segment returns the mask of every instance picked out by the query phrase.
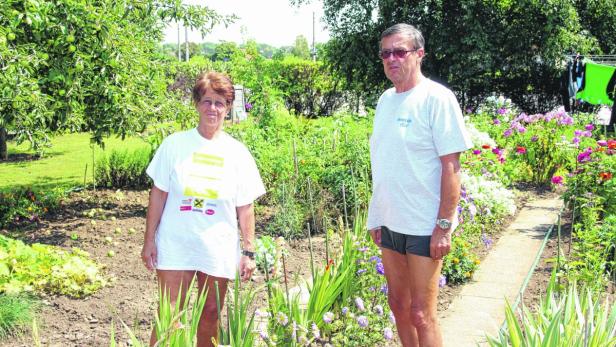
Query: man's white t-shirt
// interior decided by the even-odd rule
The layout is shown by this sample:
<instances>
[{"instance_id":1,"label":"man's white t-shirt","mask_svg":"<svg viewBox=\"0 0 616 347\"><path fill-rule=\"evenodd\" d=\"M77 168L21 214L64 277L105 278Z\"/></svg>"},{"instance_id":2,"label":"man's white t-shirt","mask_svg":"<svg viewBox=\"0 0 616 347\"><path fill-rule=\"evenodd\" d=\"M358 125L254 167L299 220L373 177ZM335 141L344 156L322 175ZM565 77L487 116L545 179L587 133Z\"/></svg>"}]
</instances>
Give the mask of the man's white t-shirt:
<instances>
[{"instance_id":1,"label":"man's white t-shirt","mask_svg":"<svg viewBox=\"0 0 616 347\"><path fill-rule=\"evenodd\" d=\"M424 77L420 83L407 92L397 93L393 87L382 94L377 105L372 135L370 139L370 151L373 186L373 192L369 207L367 225L369 229L384 226L399 233L410 235L431 235L436 223L440 200L441 174L440 156L463 151L472 147L471 140L465 129L462 113L454 94L444 86ZM455 229L457 217L453 221Z\"/></svg>"},{"instance_id":2,"label":"man's white t-shirt","mask_svg":"<svg viewBox=\"0 0 616 347\"><path fill-rule=\"evenodd\" d=\"M156 234L157 258L157 270L197 270L213 276L234 279L240 256L238 225L236 207L250 204L257 198L266 192L253 157L245 146L222 131L215 139L209 140L201 136L196 129L171 134L163 142L157 151L146 171L153 180L156 187L168 193L166 202Z\"/></svg>"}]
</instances>

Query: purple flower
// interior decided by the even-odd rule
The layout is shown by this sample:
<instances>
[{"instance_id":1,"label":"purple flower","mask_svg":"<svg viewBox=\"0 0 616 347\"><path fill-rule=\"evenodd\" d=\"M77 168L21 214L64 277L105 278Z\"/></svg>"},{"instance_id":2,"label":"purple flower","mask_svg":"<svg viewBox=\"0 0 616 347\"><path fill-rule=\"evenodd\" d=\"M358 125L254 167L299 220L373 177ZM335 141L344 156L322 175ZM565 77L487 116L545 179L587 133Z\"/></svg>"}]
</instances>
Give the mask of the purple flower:
<instances>
[{"instance_id":1,"label":"purple flower","mask_svg":"<svg viewBox=\"0 0 616 347\"><path fill-rule=\"evenodd\" d=\"M582 134L582 130L576 129L574 132L574 136L576 137L580 137Z\"/></svg>"},{"instance_id":2,"label":"purple flower","mask_svg":"<svg viewBox=\"0 0 616 347\"><path fill-rule=\"evenodd\" d=\"M390 311L389 314L389 319L392 324L395 324L396 320L395 321L395 317L392 311Z\"/></svg>"},{"instance_id":3,"label":"purple flower","mask_svg":"<svg viewBox=\"0 0 616 347\"><path fill-rule=\"evenodd\" d=\"M513 132L512 129L507 129L503 134L504 137L508 137L511 136L512 132Z\"/></svg>"},{"instance_id":4,"label":"purple flower","mask_svg":"<svg viewBox=\"0 0 616 347\"><path fill-rule=\"evenodd\" d=\"M471 152L475 155L479 155L481 154L481 150L477 149L476 149Z\"/></svg>"},{"instance_id":5,"label":"purple flower","mask_svg":"<svg viewBox=\"0 0 616 347\"><path fill-rule=\"evenodd\" d=\"M325 323L326 324L330 324L334 319L334 314L330 312L325 312L325 314L323 316L323 320Z\"/></svg>"},{"instance_id":6,"label":"purple flower","mask_svg":"<svg viewBox=\"0 0 616 347\"><path fill-rule=\"evenodd\" d=\"M315 339L320 339L320 332L318 326L313 321L312 326L312 333Z\"/></svg>"},{"instance_id":7,"label":"purple flower","mask_svg":"<svg viewBox=\"0 0 616 347\"><path fill-rule=\"evenodd\" d=\"M357 307L360 311L364 311L365 309L364 303L362 299L363 298L357 297L355 299L355 303Z\"/></svg>"},{"instance_id":8,"label":"purple flower","mask_svg":"<svg viewBox=\"0 0 616 347\"><path fill-rule=\"evenodd\" d=\"M269 336L267 331L264 327L264 329L261 329L259 332L261 338L266 341L269 340Z\"/></svg>"},{"instance_id":9,"label":"purple flower","mask_svg":"<svg viewBox=\"0 0 616 347\"><path fill-rule=\"evenodd\" d=\"M556 175L551 178L551 183L555 185L562 185L563 181L563 177L561 176Z\"/></svg>"},{"instance_id":10,"label":"purple flower","mask_svg":"<svg viewBox=\"0 0 616 347\"><path fill-rule=\"evenodd\" d=\"M520 133L522 133L526 132L526 128L525 127L520 125L520 126L517 127L517 131Z\"/></svg>"},{"instance_id":11,"label":"purple flower","mask_svg":"<svg viewBox=\"0 0 616 347\"><path fill-rule=\"evenodd\" d=\"M357 270L356 274L359 275L360 275L366 272L368 270L364 269L361 269Z\"/></svg>"},{"instance_id":12,"label":"purple flower","mask_svg":"<svg viewBox=\"0 0 616 347\"><path fill-rule=\"evenodd\" d=\"M538 137L539 136L536 135L532 136L531 141L532 142L536 142L538 141Z\"/></svg>"},{"instance_id":13,"label":"purple flower","mask_svg":"<svg viewBox=\"0 0 616 347\"><path fill-rule=\"evenodd\" d=\"M345 307L342 308L341 311L343 315L347 315L348 311L349 313L349 308L345 306Z\"/></svg>"},{"instance_id":14,"label":"purple flower","mask_svg":"<svg viewBox=\"0 0 616 347\"><path fill-rule=\"evenodd\" d=\"M383 329L383 335L386 340L392 340L393 338L393 332L391 328L387 327Z\"/></svg>"},{"instance_id":15,"label":"purple flower","mask_svg":"<svg viewBox=\"0 0 616 347\"><path fill-rule=\"evenodd\" d=\"M361 247L357 249L359 250L357 251L364 252L365 252L370 248L366 247Z\"/></svg>"},{"instance_id":16,"label":"purple flower","mask_svg":"<svg viewBox=\"0 0 616 347\"><path fill-rule=\"evenodd\" d=\"M498 112L498 114L502 115L507 113L507 109L505 108L499 108L497 112Z\"/></svg>"},{"instance_id":17,"label":"purple flower","mask_svg":"<svg viewBox=\"0 0 616 347\"><path fill-rule=\"evenodd\" d=\"M483 233L481 237L481 239L483 243L486 248L490 248L493 243L493 241L489 236L484 233Z\"/></svg>"},{"instance_id":18,"label":"purple flower","mask_svg":"<svg viewBox=\"0 0 616 347\"><path fill-rule=\"evenodd\" d=\"M376 270L379 275L384 275L385 271L384 268L383 263L380 263L380 262L376 264Z\"/></svg>"},{"instance_id":19,"label":"purple flower","mask_svg":"<svg viewBox=\"0 0 616 347\"><path fill-rule=\"evenodd\" d=\"M378 256L373 256L369 258L369 261L374 262L381 262L381 258Z\"/></svg>"},{"instance_id":20,"label":"purple flower","mask_svg":"<svg viewBox=\"0 0 616 347\"><path fill-rule=\"evenodd\" d=\"M362 316L357 317L357 321L360 327L364 328L368 327L369 323L368 322L368 318L362 315Z\"/></svg>"},{"instance_id":21,"label":"purple flower","mask_svg":"<svg viewBox=\"0 0 616 347\"><path fill-rule=\"evenodd\" d=\"M442 275L441 275L439 279L439 288L443 288L446 284L447 280L446 282L446 277Z\"/></svg>"},{"instance_id":22,"label":"purple flower","mask_svg":"<svg viewBox=\"0 0 616 347\"><path fill-rule=\"evenodd\" d=\"M592 132L587 130L588 131L584 131L582 134L582 136L587 137L592 137Z\"/></svg>"},{"instance_id":23,"label":"purple flower","mask_svg":"<svg viewBox=\"0 0 616 347\"><path fill-rule=\"evenodd\" d=\"M502 155L502 150L497 147L496 147L492 149L492 153L497 155L498 156Z\"/></svg>"},{"instance_id":24,"label":"purple flower","mask_svg":"<svg viewBox=\"0 0 616 347\"><path fill-rule=\"evenodd\" d=\"M374 308L375 312L380 316L381 315L383 315L383 307L380 305L376 305Z\"/></svg>"},{"instance_id":25,"label":"purple flower","mask_svg":"<svg viewBox=\"0 0 616 347\"><path fill-rule=\"evenodd\" d=\"M250 111L253 107L254 106L250 103L249 102L245 103L245 109L246 111Z\"/></svg>"},{"instance_id":26,"label":"purple flower","mask_svg":"<svg viewBox=\"0 0 616 347\"><path fill-rule=\"evenodd\" d=\"M493 120L493 124L496 125L502 124L501 123L501 121L499 119L495 118Z\"/></svg>"},{"instance_id":27,"label":"purple flower","mask_svg":"<svg viewBox=\"0 0 616 347\"><path fill-rule=\"evenodd\" d=\"M597 145L598 145L602 147L607 147L607 145L608 145L606 140L599 140L597 141Z\"/></svg>"},{"instance_id":28,"label":"purple flower","mask_svg":"<svg viewBox=\"0 0 616 347\"><path fill-rule=\"evenodd\" d=\"M385 294L386 296L388 293L388 288L387 284L383 284L380 289L381 293Z\"/></svg>"},{"instance_id":29,"label":"purple flower","mask_svg":"<svg viewBox=\"0 0 616 347\"><path fill-rule=\"evenodd\" d=\"M468 207L469 212L471 216L471 218L475 216L477 212L477 208L475 204L473 203L471 203Z\"/></svg>"},{"instance_id":30,"label":"purple flower","mask_svg":"<svg viewBox=\"0 0 616 347\"><path fill-rule=\"evenodd\" d=\"M591 131L594 130L594 125L592 124L587 124L586 126L585 124L585 128L587 131Z\"/></svg>"},{"instance_id":31,"label":"purple flower","mask_svg":"<svg viewBox=\"0 0 616 347\"><path fill-rule=\"evenodd\" d=\"M591 160L590 155L591 157L592 151L590 150L586 150L578 155L577 160L579 163L583 163L587 162Z\"/></svg>"},{"instance_id":32,"label":"purple flower","mask_svg":"<svg viewBox=\"0 0 616 347\"><path fill-rule=\"evenodd\" d=\"M573 123L573 118L567 115L564 115L560 121L558 122L562 125L572 125Z\"/></svg>"},{"instance_id":33,"label":"purple flower","mask_svg":"<svg viewBox=\"0 0 616 347\"><path fill-rule=\"evenodd\" d=\"M575 136L572 140L573 145L574 144L578 144L580 141L579 137Z\"/></svg>"}]
</instances>

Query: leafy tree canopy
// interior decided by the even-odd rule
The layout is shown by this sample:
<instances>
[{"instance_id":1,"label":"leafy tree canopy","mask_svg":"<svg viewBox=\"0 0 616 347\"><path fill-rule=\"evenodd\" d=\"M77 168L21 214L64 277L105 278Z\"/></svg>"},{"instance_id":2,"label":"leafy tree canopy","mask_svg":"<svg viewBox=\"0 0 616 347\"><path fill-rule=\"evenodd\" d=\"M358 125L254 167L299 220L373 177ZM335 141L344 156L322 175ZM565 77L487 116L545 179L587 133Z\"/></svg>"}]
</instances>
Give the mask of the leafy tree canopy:
<instances>
[{"instance_id":1,"label":"leafy tree canopy","mask_svg":"<svg viewBox=\"0 0 616 347\"><path fill-rule=\"evenodd\" d=\"M564 55L573 51L585 53L601 52L600 40L609 48L614 39L612 30L598 24L608 22L604 18L616 18L616 10L607 15L604 10L614 6L612 1L590 1L592 6L566 0L412 0L324 0L324 19L332 37L325 50L327 59L334 68L342 72L355 89L373 97L389 85L385 78L378 56L378 45L381 32L393 24L403 22L415 25L425 35L427 55L422 69L429 77L449 85L457 93L463 104L471 104L491 93L504 93L528 111L554 106L558 92L558 77L563 67ZM586 11L581 21L580 8L601 8L601 11ZM289 0L294 4L309 2L309 0Z\"/></svg>"},{"instance_id":2,"label":"leafy tree canopy","mask_svg":"<svg viewBox=\"0 0 616 347\"><path fill-rule=\"evenodd\" d=\"M17 142L30 141L34 148L40 150L50 133L57 131L90 131L95 142L100 143L105 136L114 133L123 136L143 129L157 113L161 103L165 102L166 85L156 47L162 37L165 24L170 21L181 21L191 28L207 33L214 24L231 21L234 17L223 17L205 7L182 5L180 1L170 0L83 1L75 0L5 0L0 3L0 112L0 134L8 132L15 135ZM0 143L0 157L6 158L6 144Z\"/></svg>"}]
</instances>

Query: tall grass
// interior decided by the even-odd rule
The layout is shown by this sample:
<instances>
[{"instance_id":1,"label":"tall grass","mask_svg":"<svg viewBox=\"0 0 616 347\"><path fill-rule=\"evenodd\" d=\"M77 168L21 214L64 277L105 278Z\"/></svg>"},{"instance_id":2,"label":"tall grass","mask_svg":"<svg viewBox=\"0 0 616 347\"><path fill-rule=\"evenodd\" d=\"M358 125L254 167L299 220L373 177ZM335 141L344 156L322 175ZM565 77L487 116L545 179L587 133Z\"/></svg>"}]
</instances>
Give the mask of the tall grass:
<instances>
[{"instance_id":1,"label":"tall grass","mask_svg":"<svg viewBox=\"0 0 616 347\"><path fill-rule=\"evenodd\" d=\"M37 302L31 297L23 295L14 295L0 294L0 340L23 332L32 324L37 305Z\"/></svg>"},{"instance_id":2,"label":"tall grass","mask_svg":"<svg viewBox=\"0 0 616 347\"><path fill-rule=\"evenodd\" d=\"M96 185L110 188L145 188L150 186L150 180L145 171L151 159L151 148L138 148L130 150L114 150L109 154L101 157L96 167Z\"/></svg>"}]
</instances>

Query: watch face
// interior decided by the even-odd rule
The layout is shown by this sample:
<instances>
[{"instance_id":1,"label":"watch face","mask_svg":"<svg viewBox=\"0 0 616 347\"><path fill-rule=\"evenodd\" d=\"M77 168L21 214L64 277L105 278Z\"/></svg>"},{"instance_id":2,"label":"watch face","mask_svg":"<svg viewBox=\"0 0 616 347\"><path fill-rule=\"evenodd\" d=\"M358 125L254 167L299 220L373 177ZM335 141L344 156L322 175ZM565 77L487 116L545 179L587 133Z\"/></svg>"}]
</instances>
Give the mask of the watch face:
<instances>
[{"instance_id":1,"label":"watch face","mask_svg":"<svg viewBox=\"0 0 616 347\"><path fill-rule=\"evenodd\" d=\"M443 229L447 229L451 228L452 223L446 219L439 219L437 222L438 226Z\"/></svg>"}]
</instances>

